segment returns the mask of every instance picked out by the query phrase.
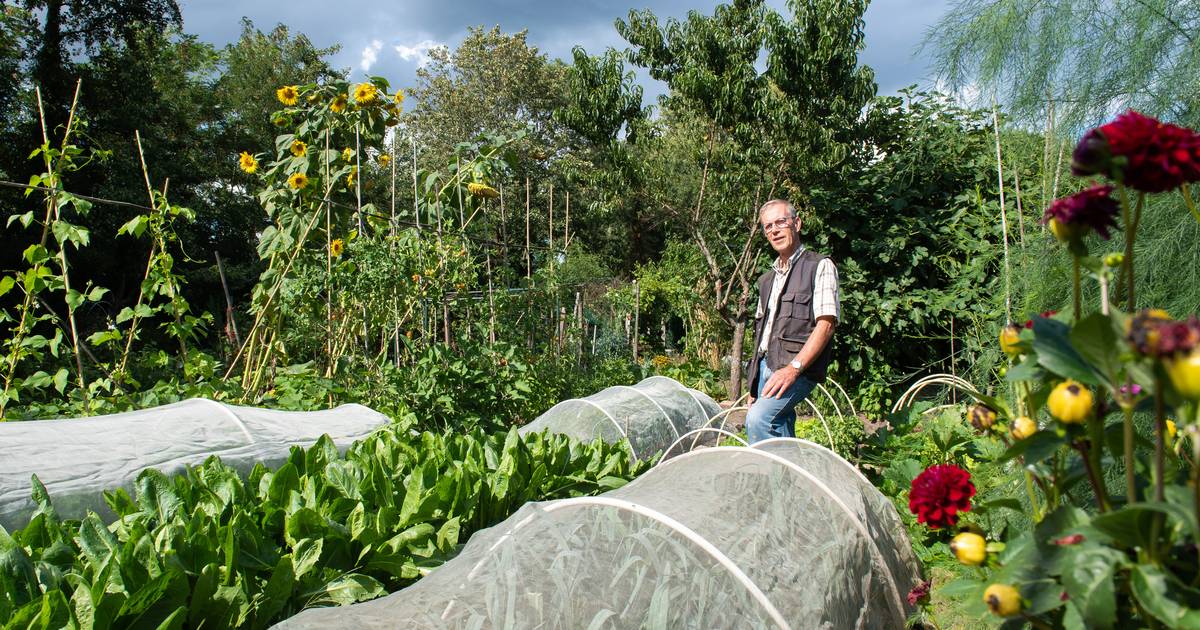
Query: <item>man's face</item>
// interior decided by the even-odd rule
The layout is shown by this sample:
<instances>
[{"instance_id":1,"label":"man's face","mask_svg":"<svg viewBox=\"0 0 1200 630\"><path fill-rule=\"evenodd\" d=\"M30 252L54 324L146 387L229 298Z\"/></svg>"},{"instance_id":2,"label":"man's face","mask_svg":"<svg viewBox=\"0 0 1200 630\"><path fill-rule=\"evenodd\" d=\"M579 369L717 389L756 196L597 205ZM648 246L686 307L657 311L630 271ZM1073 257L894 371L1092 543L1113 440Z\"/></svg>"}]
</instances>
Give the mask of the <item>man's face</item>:
<instances>
[{"instance_id":1,"label":"man's face","mask_svg":"<svg viewBox=\"0 0 1200 630\"><path fill-rule=\"evenodd\" d=\"M760 222L765 235L774 250L780 254L789 254L798 246L798 232L800 225L799 218L789 218L786 205L778 204L770 206L761 213Z\"/></svg>"}]
</instances>

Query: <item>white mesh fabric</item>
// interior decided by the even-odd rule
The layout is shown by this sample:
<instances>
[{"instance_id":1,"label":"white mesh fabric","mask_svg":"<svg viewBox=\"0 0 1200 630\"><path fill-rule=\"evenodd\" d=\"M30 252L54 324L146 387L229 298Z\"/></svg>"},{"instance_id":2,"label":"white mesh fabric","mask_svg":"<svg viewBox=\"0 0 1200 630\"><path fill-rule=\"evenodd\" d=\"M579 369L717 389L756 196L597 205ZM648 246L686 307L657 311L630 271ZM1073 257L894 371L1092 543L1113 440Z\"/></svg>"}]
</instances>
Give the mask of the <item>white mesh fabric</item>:
<instances>
[{"instance_id":1,"label":"white mesh fabric","mask_svg":"<svg viewBox=\"0 0 1200 630\"><path fill-rule=\"evenodd\" d=\"M145 468L153 467L168 475L182 473L187 465L197 465L213 454L245 475L257 461L273 467L284 462L292 445L308 446L327 433L341 451L388 421L387 417L364 406L352 404L315 412L288 412L228 405L207 399L192 399L168 405L116 414L83 418L0 423L0 525L10 530L25 526L35 507L31 497L31 475L36 473L47 489L61 518L82 518L89 509L109 521L113 516L103 500L102 492L120 487L132 491L137 475Z\"/></svg>"},{"instance_id":2,"label":"white mesh fabric","mask_svg":"<svg viewBox=\"0 0 1200 630\"><path fill-rule=\"evenodd\" d=\"M684 433L704 425L711 416L720 412L719 406L702 392L690 389L667 377L653 376L633 386L615 386L581 399L569 400L558 404L521 429L522 434L547 430L587 441L599 437L610 442L626 439L635 458L649 458L666 449Z\"/></svg>"},{"instance_id":3,"label":"white mesh fabric","mask_svg":"<svg viewBox=\"0 0 1200 630\"><path fill-rule=\"evenodd\" d=\"M503 523L475 534L460 554L411 587L375 601L342 608L308 610L281 624L279 628L613 628L636 627L705 628L903 628L904 612L893 607L885 569L855 512L836 499L830 488L791 461L763 450L724 447L697 451L662 464L625 487L598 497L528 504Z\"/></svg>"}]
</instances>

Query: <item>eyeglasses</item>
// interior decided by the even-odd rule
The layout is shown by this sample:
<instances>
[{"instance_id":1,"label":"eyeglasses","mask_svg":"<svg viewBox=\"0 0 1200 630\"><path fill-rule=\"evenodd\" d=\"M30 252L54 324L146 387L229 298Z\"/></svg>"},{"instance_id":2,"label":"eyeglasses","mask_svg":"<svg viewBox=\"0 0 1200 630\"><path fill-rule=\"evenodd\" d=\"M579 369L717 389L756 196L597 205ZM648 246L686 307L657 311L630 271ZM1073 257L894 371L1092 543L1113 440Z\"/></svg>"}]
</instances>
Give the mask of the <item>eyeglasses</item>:
<instances>
[{"instance_id":1,"label":"eyeglasses","mask_svg":"<svg viewBox=\"0 0 1200 630\"><path fill-rule=\"evenodd\" d=\"M762 227L764 233L769 233L774 230L780 230L789 227L792 223L793 219L790 217L782 217L770 223L764 224Z\"/></svg>"}]
</instances>

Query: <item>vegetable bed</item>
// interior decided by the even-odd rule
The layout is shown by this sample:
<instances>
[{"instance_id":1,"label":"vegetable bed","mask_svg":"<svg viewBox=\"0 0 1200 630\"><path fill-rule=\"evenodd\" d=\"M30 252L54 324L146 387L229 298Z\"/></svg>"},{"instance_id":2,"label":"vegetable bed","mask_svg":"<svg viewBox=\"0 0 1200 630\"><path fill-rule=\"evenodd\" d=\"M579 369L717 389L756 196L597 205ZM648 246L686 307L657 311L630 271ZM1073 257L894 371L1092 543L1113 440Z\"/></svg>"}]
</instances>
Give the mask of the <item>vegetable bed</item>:
<instances>
[{"instance_id":1,"label":"vegetable bed","mask_svg":"<svg viewBox=\"0 0 1200 630\"><path fill-rule=\"evenodd\" d=\"M34 498L40 507L27 527L9 534L0 528L0 616L7 628L229 628L263 628L308 607L346 604L375 598L408 585L455 554L473 532L503 520L527 501L596 494L621 486L647 467L630 461L624 445L574 442L563 436L543 434L411 434L406 423L396 423L351 446L343 458L326 436L309 449L293 448L287 462L274 471L257 465L245 480L215 457L172 479L150 468L139 475L134 498L121 489L104 497L118 518L108 526L92 513L80 521L59 519L43 486L34 478Z\"/></svg>"}]
</instances>

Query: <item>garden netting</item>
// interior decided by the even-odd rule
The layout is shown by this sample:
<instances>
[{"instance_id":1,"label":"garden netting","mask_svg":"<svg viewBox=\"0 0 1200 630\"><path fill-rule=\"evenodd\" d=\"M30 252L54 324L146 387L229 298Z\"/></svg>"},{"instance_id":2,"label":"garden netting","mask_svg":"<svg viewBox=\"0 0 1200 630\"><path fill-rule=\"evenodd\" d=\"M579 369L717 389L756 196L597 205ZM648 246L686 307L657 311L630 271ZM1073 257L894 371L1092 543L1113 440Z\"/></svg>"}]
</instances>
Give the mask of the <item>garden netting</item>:
<instances>
[{"instance_id":1,"label":"garden netting","mask_svg":"<svg viewBox=\"0 0 1200 630\"><path fill-rule=\"evenodd\" d=\"M333 409L308 412L289 412L229 405L208 399L193 399L142 410L85 418L0 423L0 525L11 531L25 526L36 507L32 497L31 475L36 474L47 489L61 518L82 518L89 509L109 521L113 516L103 499L103 491L124 488L130 492L140 471L154 467L168 476L184 472L186 466L199 464L212 455L219 456L223 462L246 475L257 462L272 467L284 462L292 446L308 446L327 434L341 451L390 420L384 415L359 404L346 404Z\"/></svg>"},{"instance_id":2,"label":"garden netting","mask_svg":"<svg viewBox=\"0 0 1200 630\"><path fill-rule=\"evenodd\" d=\"M562 401L521 429L522 433L550 430L584 441L600 438L608 442L616 442L626 438L634 459L647 459L666 450L681 437L707 425L709 419L721 412L720 406L704 393L687 387L668 377L652 376L632 386L613 386L586 397Z\"/></svg>"},{"instance_id":3,"label":"garden netting","mask_svg":"<svg viewBox=\"0 0 1200 630\"><path fill-rule=\"evenodd\" d=\"M747 447L701 448L663 462L630 484L602 495L527 504L507 520L475 534L459 555L410 587L383 598L342 608L309 609L277 626L288 630L321 628L901 628L911 611L904 596L918 582L920 569L893 505L849 464L824 447L794 439L778 439Z\"/></svg>"}]
</instances>

